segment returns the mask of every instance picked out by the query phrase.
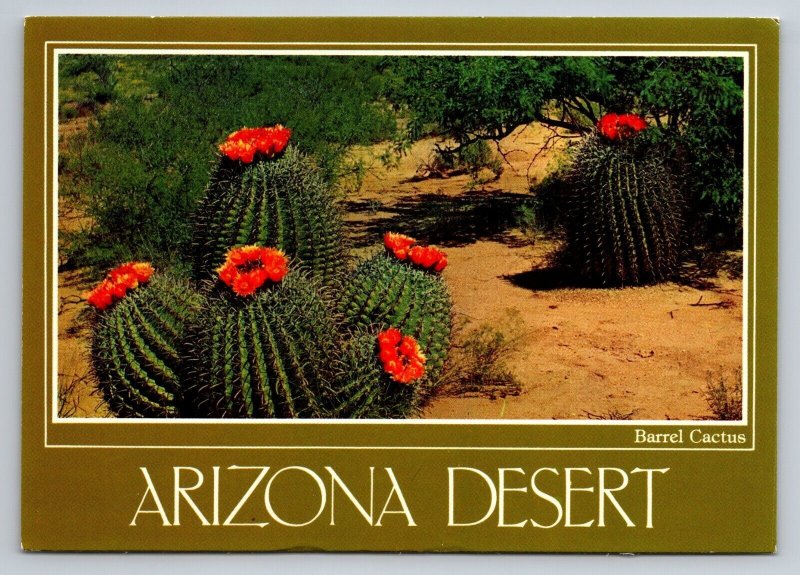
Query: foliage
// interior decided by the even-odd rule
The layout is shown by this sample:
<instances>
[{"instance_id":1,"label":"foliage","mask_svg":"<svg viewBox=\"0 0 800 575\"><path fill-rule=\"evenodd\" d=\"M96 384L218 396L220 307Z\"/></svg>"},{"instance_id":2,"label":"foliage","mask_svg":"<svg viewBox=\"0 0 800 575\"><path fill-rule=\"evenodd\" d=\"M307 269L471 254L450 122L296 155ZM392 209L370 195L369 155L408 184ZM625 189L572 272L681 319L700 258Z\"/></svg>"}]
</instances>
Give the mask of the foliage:
<instances>
[{"instance_id":1,"label":"foliage","mask_svg":"<svg viewBox=\"0 0 800 575\"><path fill-rule=\"evenodd\" d=\"M186 218L206 187L208 170L215 158L215 147L227 134L242 127L282 123L291 127L301 151L313 155L327 182L336 182L339 174L353 171L347 152L349 146L385 139L395 131L395 119L381 99L382 83L375 59L325 57L139 56L60 56L61 100L62 109L76 104L70 98L92 99L91 90L76 91L84 76L112 89L107 105L98 106L87 136L72 139L60 159L61 192L77 201L91 222L86 228L66 233L64 240L71 264L107 267L124 258L174 262L189 240L190 228Z\"/></svg>"},{"instance_id":2,"label":"foliage","mask_svg":"<svg viewBox=\"0 0 800 575\"><path fill-rule=\"evenodd\" d=\"M555 232L563 227L565 207L565 199L568 195L569 185L567 181L568 175L568 166L560 164L558 168L549 174L542 180L531 185L530 189L531 195L519 208L517 225L525 232L531 236L538 232L549 233ZM525 213L530 212L530 217Z\"/></svg>"},{"instance_id":3,"label":"foliage","mask_svg":"<svg viewBox=\"0 0 800 575\"><path fill-rule=\"evenodd\" d=\"M480 139L500 140L518 127L534 121L575 132L588 133L604 112L637 113L647 116L658 128L654 135L663 141L675 172L681 174L696 221L691 227L699 231L697 240L713 239L733 245L741 242L743 120L743 71L741 59L720 57L603 57L530 57L392 58L385 63L390 79L390 96L398 111L407 116L407 130L411 140L427 133L455 141L456 148Z\"/></svg>"},{"instance_id":4,"label":"foliage","mask_svg":"<svg viewBox=\"0 0 800 575\"><path fill-rule=\"evenodd\" d=\"M733 383L726 383L726 379L723 375L713 378L711 373L708 374L706 388L704 392L704 397L710 409L714 415L715 419L729 421L742 420L742 374L740 369L734 373L734 379Z\"/></svg>"},{"instance_id":5,"label":"foliage","mask_svg":"<svg viewBox=\"0 0 800 575\"><path fill-rule=\"evenodd\" d=\"M690 225L700 240L707 239L722 245L741 246L743 181L742 169L743 155L743 72L741 60L732 58L664 58L657 62L639 61L637 66L644 68L640 74L641 109L655 119L668 149L666 156L670 160L673 173L680 174L688 191L694 218Z\"/></svg>"},{"instance_id":6,"label":"foliage","mask_svg":"<svg viewBox=\"0 0 800 575\"><path fill-rule=\"evenodd\" d=\"M63 120L95 112L104 104L108 103L113 97L116 80L115 67L112 61L102 55L83 55L61 56L59 60L59 118Z\"/></svg>"},{"instance_id":7,"label":"foliage","mask_svg":"<svg viewBox=\"0 0 800 575\"><path fill-rule=\"evenodd\" d=\"M502 175L504 168L501 158L496 155L485 140L476 140L452 150L444 147L437 147L429 164L425 168L431 173L450 176L461 173L469 173L472 183L478 183L481 170L485 169L490 171L494 180Z\"/></svg>"},{"instance_id":8,"label":"foliage","mask_svg":"<svg viewBox=\"0 0 800 575\"><path fill-rule=\"evenodd\" d=\"M470 326L468 321L458 324L453 338L460 343L454 345L444 375L444 393L455 395L483 396L492 399L520 394L521 385L509 367L509 359L519 349L521 328L521 321L518 315L509 312L503 322L503 331L487 324Z\"/></svg>"},{"instance_id":9,"label":"foliage","mask_svg":"<svg viewBox=\"0 0 800 575\"><path fill-rule=\"evenodd\" d=\"M496 57L450 57L446 58L422 56L418 57L398 57L387 60L385 65L391 79L389 86L390 98L398 108L403 107L409 112L408 130L413 140L433 131L447 135L461 145L480 139L499 139L510 133L515 127L533 120L545 101L554 81L545 62L534 58Z\"/></svg>"}]
</instances>

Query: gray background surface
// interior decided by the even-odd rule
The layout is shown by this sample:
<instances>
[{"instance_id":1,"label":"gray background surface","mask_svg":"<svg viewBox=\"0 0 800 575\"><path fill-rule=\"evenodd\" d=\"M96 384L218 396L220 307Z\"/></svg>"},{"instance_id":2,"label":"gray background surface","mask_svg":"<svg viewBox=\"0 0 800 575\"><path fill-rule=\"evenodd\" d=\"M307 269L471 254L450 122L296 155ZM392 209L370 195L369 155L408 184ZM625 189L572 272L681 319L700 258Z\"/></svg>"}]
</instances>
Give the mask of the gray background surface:
<instances>
[{"instance_id":1,"label":"gray background surface","mask_svg":"<svg viewBox=\"0 0 800 575\"><path fill-rule=\"evenodd\" d=\"M799 148L800 102L800 9L796 0L677 0L644 2L640 0L598 1L446 0L311 1L151 0L115 2L108 0L32 0L27 2L0 0L0 102L4 111L0 131L0 331L0 383L4 398L0 407L0 573L19 574L60 573L182 574L241 573L378 573L382 575L442 573L574 573L621 574L694 573L714 574L791 573L800 565L800 470L797 443L800 439L799 394L800 352L800 265L795 251L800 244ZM19 550L21 322L22 116L23 18L28 15L117 16L733 16L781 17L781 96L779 339L779 542L776 556L443 555L323 554L79 554L25 553Z\"/></svg>"}]
</instances>

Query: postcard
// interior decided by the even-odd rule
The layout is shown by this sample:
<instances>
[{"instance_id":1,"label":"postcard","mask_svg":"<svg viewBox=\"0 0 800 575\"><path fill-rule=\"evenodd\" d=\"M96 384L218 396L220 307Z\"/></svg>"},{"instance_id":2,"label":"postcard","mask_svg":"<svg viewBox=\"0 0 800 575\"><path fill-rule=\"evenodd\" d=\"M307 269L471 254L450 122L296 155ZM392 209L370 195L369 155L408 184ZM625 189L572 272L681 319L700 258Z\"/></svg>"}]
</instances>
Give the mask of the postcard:
<instances>
[{"instance_id":1,"label":"postcard","mask_svg":"<svg viewBox=\"0 0 800 575\"><path fill-rule=\"evenodd\" d=\"M36 18L25 21L25 60L22 545L28 550L772 553L776 546L778 22L772 19L158 18Z\"/></svg>"}]
</instances>

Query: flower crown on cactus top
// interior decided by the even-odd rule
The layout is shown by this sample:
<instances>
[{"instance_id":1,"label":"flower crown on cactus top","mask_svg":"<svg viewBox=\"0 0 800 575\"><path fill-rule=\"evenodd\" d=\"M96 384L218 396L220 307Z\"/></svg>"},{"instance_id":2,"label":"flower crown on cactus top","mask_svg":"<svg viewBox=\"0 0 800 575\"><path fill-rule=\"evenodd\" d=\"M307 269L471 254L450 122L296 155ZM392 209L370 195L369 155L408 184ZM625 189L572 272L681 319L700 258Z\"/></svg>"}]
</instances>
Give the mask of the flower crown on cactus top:
<instances>
[{"instance_id":1,"label":"flower crown on cactus top","mask_svg":"<svg viewBox=\"0 0 800 575\"><path fill-rule=\"evenodd\" d=\"M152 264L145 262L128 262L111 270L103 280L92 290L83 294L89 304L98 309L103 310L111 306L114 302L123 298L129 290L137 288L141 284L148 282L154 271Z\"/></svg>"},{"instance_id":2,"label":"flower crown on cactus top","mask_svg":"<svg viewBox=\"0 0 800 575\"><path fill-rule=\"evenodd\" d=\"M620 141L635 135L638 132L647 128L647 124L643 117L632 114L624 114L620 115L613 113L609 113L600 118L597 124L597 129L602 136L611 141Z\"/></svg>"},{"instance_id":3,"label":"flower crown on cactus top","mask_svg":"<svg viewBox=\"0 0 800 575\"><path fill-rule=\"evenodd\" d=\"M253 294L269 280L274 283L280 282L288 272L288 260L283 252L276 249L252 245L229 249L225 261L217 270L220 280L232 289L235 294L241 296L248 296Z\"/></svg>"},{"instance_id":4,"label":"flower crown on cactus top","mask_svg":"<svg viewBox=\"0 0 800 575\"><path fill-rule=\"evenodd\" d=\"M271 158L281 153L286 148L292 131L279 124L272 127L250 128L243 128L229 135L224 143L219 145L219 152L231 160L239 160L244 163L252 163L257 154L267 158Z\"/></svg>"},{"instance_id":5,"label":"flower crown on cactus top","mask_svg":"<svg viewBox=\"0 0 800 575\"><path fill-rule=\"evenodd\" d=\"M426 358L416 340L412 336L404 335L397 328L390 328L377 335L379 351L378 356L386 373L390 375L393 381L403 384L409 384L425 375L425 366Z\"/></svg>"},{"instance_id":6,"label":"flower crown on cactus top","mask_svg":"<svg viewBox=\"0 0 800 575\"><path fill-rule=\"evenodd\" d=\"M437 248L430 246L419 246L414 238L399 233L387 232L384 236L384 244L387 250L394 255L397 259L410 262L419 267L437 272L441 272L447 265L448 261L445 253Z\"/></svg>"}]
</instances>

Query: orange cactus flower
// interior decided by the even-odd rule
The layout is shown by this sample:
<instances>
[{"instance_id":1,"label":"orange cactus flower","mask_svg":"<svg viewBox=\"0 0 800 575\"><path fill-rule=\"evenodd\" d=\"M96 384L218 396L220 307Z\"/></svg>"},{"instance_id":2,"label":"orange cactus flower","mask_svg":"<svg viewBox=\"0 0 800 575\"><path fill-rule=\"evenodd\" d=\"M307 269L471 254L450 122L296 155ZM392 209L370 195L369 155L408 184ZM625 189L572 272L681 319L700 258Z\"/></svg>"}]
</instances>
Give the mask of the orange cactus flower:
<instances>
[{"instance_id":1,"label":"orange cactus flower","mask_svg":"<svg viewBox=\"0 0 800 575\"><path fill-rule=\"evenodd\" d=\"M217 270L220 280L231 288L233 292L240 296L248 296L253 294L269 280L274 283L280 282L288 272L288 260L282 251L275 249L252 245L249 245L230 249L226 256L226 260Z\"/></svg>"},{"instance_id":2,"label":"orange cactus flower","mask_svg":"<svg viewBox=\"0 0 800 575\"><path fill-rule=\"evenodd\" d=\"M425 247L419 246L414 246L409 252L409 259L415 264L426 269L431 269L437 272L442 271L447 265L447 258L444 252L434 247L430 246Z\"/></svg>"},{"instance_id":3,"label":"orange cactus flower","mask_svg":"<svg viewBox=\"0 0 800 575\"><path fill-rule=\"evenodd\" d=\"M390 348L396 346L401 342L402 336L401 331L395 328L390 328L380 333L377 337L379 346L381 349L386 348Z\"/></svg>"},{"instance_id":4,"label":"orange cactus flower","mask_svg":"<svg viewBox=\"0 0 800 575\"><path fill-rule=\"evenodd\" d=\"M426 359L417 341L411 336L407 335L403 336L397 328L390 328L377 335L378 349L378 357L386 373L390 375L393 381L403 384L408 384L422 377L425 372L424 364Z\"/></svg>"},{"instance_id":5,"label":"orange cactus flower","mask_svg":"<svg viewBox=\"0 0 800 575\"><path fill-rule=\"evenodd\" d=\"M243 128L229 135L226 141L219 146L220 153L232 160L238 160L244 163L252 163L257 154L267 158L273 157L283 152L287 145L292 131L279 124L271 127L251 128Z\"/></svg>"},{"instance_id":6,"label":"orange cactus flower","mask_svg":"<svg viewBox=\"0 0 800 575\"><path fill-rule=\"evenodd\" d=\"M417 241L413 238L399 233L387 232L384 236L384 244L387 250L391 253L398 259L402 261L408 261L415 265L431 271L440 272L447 266L447 258L444 252L434 247L416 245Z\"/></svg>"},{"instance_id":7,"label":"orange cactus flower","mask_svg":"<svg viewBox=\"0 0 800 575\"><path fill-rule=\"evenodd\" d=\"M395 257L401 260L405 260L408 256L409 249L416 243L415 239L403 234L388 232L384 235L384 245Z\"/></svg>"},{"instance_id":8,"label":"orange cactus flower","mask_svg":"<svg viewBox=\"0 0 800 575\"><path fill-rule=\"evenodd\" d=\"M128 262L109 271L106 277L92 290L83 294L89 304L100 310L104 310L125 296L129 290L137 288L141 284L147 283L154 272L152 265L146 262Z\"/></svg>"},{"instance_id":9,"label":"orange cactus flower","mask_svg":"<svg viewBox=\"0 0 800 575\"><path fill-rule=\"evenodd\" d=\"M612 141L619 141L630 137L647 128L647 124L643 117L632 114L625 114L621 115L610 113L603 116L597 123L597 128L601 135Z\"/></svg>"},{"instance_id":10,"label":"orange cactus flower","mask_svg":"<svg viewBox=\"0 0 800 575\"><path fill-rule=\"evenodd\" d=\"M104 280L92 290L83 294L89 304L100 310L104 310L112 304L114 300L113 287L113 283L108 280Z\"/></svg>"}]
</instances>

